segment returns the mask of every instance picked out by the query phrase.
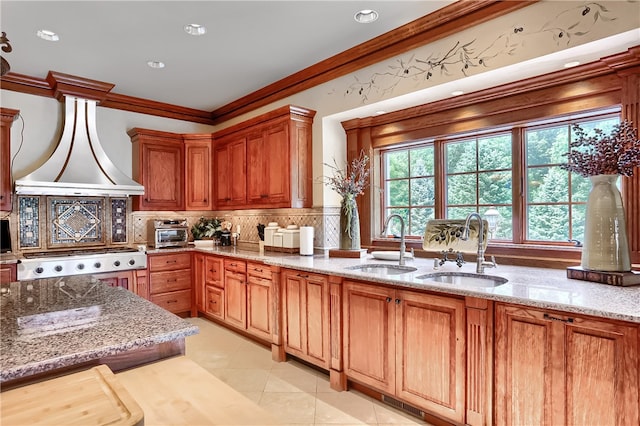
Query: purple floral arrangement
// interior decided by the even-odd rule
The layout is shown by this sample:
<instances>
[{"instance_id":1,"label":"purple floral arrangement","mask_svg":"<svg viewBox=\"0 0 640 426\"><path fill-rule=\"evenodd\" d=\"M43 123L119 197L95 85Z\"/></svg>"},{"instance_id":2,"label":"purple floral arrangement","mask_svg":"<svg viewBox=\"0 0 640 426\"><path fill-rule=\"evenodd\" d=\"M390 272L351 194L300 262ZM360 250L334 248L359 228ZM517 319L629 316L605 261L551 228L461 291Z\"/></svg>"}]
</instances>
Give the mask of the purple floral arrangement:
<instances>
[{"instance_id":1,"label":"purple floral arrangement","mask_svg":"<svg viewBox=\"0 0 640 426\"><path fill-rule=\"evenodd\" d=\"M560 165L562 169L577 173L585 177L606 174L614 174L628 176L633 176L634 168L640 166L640 141L637 137L637 132L630 121L625 120L614 127L609 136L599 129L594 129L594 135L590 136L578 125L574 123L573 128L576 138L570 144L570 151L564 155L568 157L568 163Z\"/></svg>"}]
</instances>

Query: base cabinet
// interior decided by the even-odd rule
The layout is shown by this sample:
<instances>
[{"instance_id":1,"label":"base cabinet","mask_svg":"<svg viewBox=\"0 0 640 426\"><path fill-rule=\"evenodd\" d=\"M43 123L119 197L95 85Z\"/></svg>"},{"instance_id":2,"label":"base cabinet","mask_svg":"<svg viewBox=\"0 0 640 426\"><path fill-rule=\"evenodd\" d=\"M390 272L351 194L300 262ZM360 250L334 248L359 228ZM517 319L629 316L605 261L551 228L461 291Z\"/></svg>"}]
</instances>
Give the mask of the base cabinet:
<instances>
[{"instance_id":1,"label":"base cabinet","mask_svg":"<svg viewBox=\"0 0 640 426\"><path fill-rule=\"evenodd\" d=\"M329 368L331 356L330 351L329 309L330 305L329 284L327 276L291 270L284 270L281 275L282 293L283 336L285 352L323 368Z\"/></svg>"},{"instance_id":2,"label":"base cabinet","mask_svg":"<svg viewBox=\"0 0 640 426\"><path fill-rule=\"evenodd\" d=\"M344 354L345 370L348 377L438 416L460 423L464 422L465 370L465 302L459 299L401 290L350 281L345 281L343 288Z\"/></svg>"},{"instance_id":3,"label":"base cabinet","mask_svg":"<svg viewBox=\"0 0 640 426\"><path fill-rule=\"evenodd\" d=\"M617 322L505 304L497 304L495 338L496 342L495 361L495 383L496 395L495 424L500 425L532 424L541 425L639 425L638 400L638 327Z\"/></svg>"},{"instance_id":4,"label":"base cabinet","mask_svg":"<svg viewBox=\"0 0 640 426\"><path fill-rule=\"evenodd\" d=\"M252 334L265 340L271 341L273 329L272 320L272 273L270 267L260 263L247 262L247 331Z\"/></svg>"},{"instance_id":5,"label":"base cabinet","mask_svg":"<svg viewBox=\"0 0 640 426\"><path fill-rule=\"evenodd\" d=\"M149 274L149 284L150 300L155 303L173 313L179 313L190 312L192 309L191 254L187 252L182 253L160 254L151 254L148 256Z\"/></svg>"},{"instance_id":6,"label":"base cabinet","mask_svg":"<svg viewBox=\"0 0 640 426\"><path fill-rule=\"evenodd\" d=\"M17 264L4 264L0 266L0 283L9 283L17 280Z\"/></svg>"}]
</instances>

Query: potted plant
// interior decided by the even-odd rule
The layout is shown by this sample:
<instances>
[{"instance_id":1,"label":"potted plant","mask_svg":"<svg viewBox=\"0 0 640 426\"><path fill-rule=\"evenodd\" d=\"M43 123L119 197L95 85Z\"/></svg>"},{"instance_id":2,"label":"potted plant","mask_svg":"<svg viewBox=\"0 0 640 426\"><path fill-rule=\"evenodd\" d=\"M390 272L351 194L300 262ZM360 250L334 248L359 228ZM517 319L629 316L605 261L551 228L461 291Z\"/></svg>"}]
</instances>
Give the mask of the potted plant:
<instances>
[{"instance_id":1,"label":"potted plant","mask_svg":"<svg viewBox=\"0 0 640 426\"><path fill-rule=\"evenodd\" d=\"M219 239L222 231L221 221L216 218L209 218L201 217L191 228L191 232L196 246L212 246L215 239Z\"/></svg>"}]
</instances>

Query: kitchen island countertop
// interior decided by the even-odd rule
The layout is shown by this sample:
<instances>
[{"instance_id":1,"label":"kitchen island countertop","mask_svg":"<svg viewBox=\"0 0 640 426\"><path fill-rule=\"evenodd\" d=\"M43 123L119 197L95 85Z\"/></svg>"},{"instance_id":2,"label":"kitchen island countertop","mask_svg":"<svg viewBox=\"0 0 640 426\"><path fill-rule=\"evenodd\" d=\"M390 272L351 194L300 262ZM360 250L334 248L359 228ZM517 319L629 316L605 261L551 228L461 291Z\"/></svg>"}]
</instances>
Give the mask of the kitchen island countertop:
<instances>
[{"instance_id":1,"label":"kitchen island countertop","mask_svg":"<svg viewBox=\"0 0 640 426\"><path fill-rule=\"evenodd\" d=\"M102 359L176 340L198 333L198 327L125 289L118 287L111 287L95 278L86 275L80 276L34 280L2 284L0 296L1 325L2 329L0 344L0 383L6 382Z\"/></svg>"}]
</instances>

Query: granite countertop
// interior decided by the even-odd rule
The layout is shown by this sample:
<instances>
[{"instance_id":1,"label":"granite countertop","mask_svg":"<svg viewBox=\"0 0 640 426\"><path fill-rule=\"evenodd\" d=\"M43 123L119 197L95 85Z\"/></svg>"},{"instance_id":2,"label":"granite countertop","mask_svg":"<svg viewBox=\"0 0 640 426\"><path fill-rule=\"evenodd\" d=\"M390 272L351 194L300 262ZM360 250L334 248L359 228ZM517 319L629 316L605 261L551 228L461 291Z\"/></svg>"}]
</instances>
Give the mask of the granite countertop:
<instances>
[{"instance_id":1,"label":"granite countertop","mask_svg":"<svg viewBox=\"0 0 640 426\"><path fill-rule=\"evenodd\" d=\"M0 317L2 332L0 342L0 383L125 352L130 350L183 338L198 333L198 327L123 288L110 286L90 276L81 276L14 282L0 285Z\"/></svg>"},{"instance_id":2,"label":"granite countertop","mask_svg":"<svg viewBox=\"0 0 640 426\"><path fill-rule=\"evenodd\" d=\"M475 273L476 262L467 262L460 269L453 263L449 263L435 270L433 259L421 258L406 260L406 265L417 267L416 271L398 275L385 275L345 269L347 267L366 263L397 264L397 261L376 260L369 254L362 258L331 258L325 255L303 256L272 252L261 255L257 252L230 247L215 247L211 249L194 249L201 252L228 256L263 262L267 264L318 273L335 275L358 280L362 280L395 286L399 288L416 289L455 295L475 297L548 309L640 323L640 286L620 287L591 282L568 279L564 269L556 269L501 265L496 268L485 268L485 274L506 278L509 282L493 287L482 287L466 284L451 284L417 278L422 275L435 272L456 272Z\"/></svg>"}]
</instances>

